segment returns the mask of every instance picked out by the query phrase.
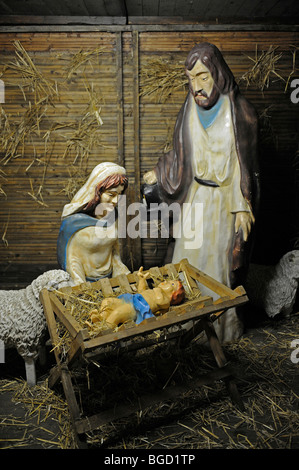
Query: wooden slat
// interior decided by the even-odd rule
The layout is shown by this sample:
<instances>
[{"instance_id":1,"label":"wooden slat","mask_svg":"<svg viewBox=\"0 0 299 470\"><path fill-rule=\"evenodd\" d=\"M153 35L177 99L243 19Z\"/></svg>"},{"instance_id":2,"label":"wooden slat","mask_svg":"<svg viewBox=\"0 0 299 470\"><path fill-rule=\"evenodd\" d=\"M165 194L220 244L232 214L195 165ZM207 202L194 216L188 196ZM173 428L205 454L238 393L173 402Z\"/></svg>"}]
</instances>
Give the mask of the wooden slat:
<instances>
[{"instance_id":1,"label":"wooden slat","mask_svg":"<svg viewBox=\"0 0 299 470\"><path fill-rule=\"evenodd\" d=\"M180 264L186 269L193 278L197 280L202 284L215 292L221 296L227 296L232 299L236 297L236 293L233 290L217 281L210 276L196 268L190 265L186 259L182 260Z\"/></svg>"},{"instance_id":2,"label":"wooden slat","mask_svg":"<svg viewBox=\"0 0 299 470\"><path fill-rule=\"evenodd\" d=\"M102 292L104 296L104 297L108 297L112 295L113 295L113 290L111 286L110 282L108 278L104 278L96 282L101 286Z\"/></svg>"},{"instance_id":3,"label":"wooden slat","mask_svg":"<svg viewBox=\"0 0 299 470\"><path fill-rule=\"evenodd\" d=\"M170 278L175 279L177 278L178 274L178 273L174 265L175 264L170 263L165 265L166 270Z\"/></svg>"},{"instance_id":4,"label":"wooden slat","mask_svg":"<svg viewBox=\"0 0 299 470\"><path fill-rule=\"evenodd\" d=\"M117 276L116 279L119 284L120 287L123 293L132 293L133 291L126 275L124 274Z\"/></svg>"},{"instance_id":5,"label":"wooden slat","mask_svg":"<svg viewBox=\"0 0 299 470\"><path fill-rule=\"evenodd\" d=\"M50 338L53 346L59 345L59 338L57 332L57 327L55 318L52 306L52 303L49 295L49 291L43 288L40 294L40 299L42 304L48 327ZM59 346L54 348L54 354L57 364L61 363L60 362L59 353Z\"/></svg>"},{"instance_id":6,"label":"wooden slat","mask_svg":"<svg viewBox=\"0 0 299 470\"><path fill-rule=\"evenodd\" d=\"M157 267L151 267L149 270L150 275L152 275L154 279L161 280L162 282L164 278L162 273L160 269Z\"/></svg>"},{"instance_id":7,"label":"wooden slat","mask_svg":"<svg viewBox=\"0 0 299 470\"><path fill-rule=\"evenodd\" d=\"M74 339L80 334L81 337L88 340L89 336L87 330L83 329L80 324L76 321L74 317L67 312L65 308L53 293L50 293L49 295L53 310L61 322L69 332Z\"/></svg>"},{"instance_id":8,"label":"wooden slat","mask_svg":"<svg viewBox=\"0 0 299 470\"><path fill-rule=\"evenodd\" d=\"M124 147L124 117L123 115L124 111L123 104L124 106L123 97L123 70L122 47L122 34L121 32L116 35L116 62L117 84L117 103L118 109L117 113L118 119L118 162L120 166L125 166Z\"/></svg>"},{"instance_id":9,"label":"wooden slat","mask_svg":"<svg viewBox=\"0 0 299 470\"><path fill-rule=\"evenodd\" d=\"M71 16L61 15L57 16L49 15L45 16L41 15L1 15L1 19L0 24L17 24L21 25L30 24L47 25L51 24L58 25L71 25L78 24L78 19L76 19L76 16ZM89 16L84 16L80 15L80 24L91 25L126 25L126 20L125 16L118 15L100 16L91 15Z\"/></svg>"},{"instance_id":10,"label":"wooden slat","mask_svg":"<svg viewBox=\"0 0 299 470\"><path fill-rule=\"evenodd\" d=\"M138 31L133 31L132 45L133 63L133 102L134 124L134 185L134 200L139 202L141 197L140 192L140 122L139 99L139 35ZM137 267L141 265L141 239L137 238L134 242L134 251L133 255L134 259L134 263Z\"/></svg>"},{"instance_id":11,"label":"wooden slat","mask_svg":"<svg viewBox=\"0 0 299 470\"><path fill-rule=\"evenodd\" d=\"M187 269L183 269L183 271L182 271L186 281L187 286L190 292L194 292L193 293L195 296L201 293L197 283L196 282L190 275Z\"/></svg>"}]
</instances>

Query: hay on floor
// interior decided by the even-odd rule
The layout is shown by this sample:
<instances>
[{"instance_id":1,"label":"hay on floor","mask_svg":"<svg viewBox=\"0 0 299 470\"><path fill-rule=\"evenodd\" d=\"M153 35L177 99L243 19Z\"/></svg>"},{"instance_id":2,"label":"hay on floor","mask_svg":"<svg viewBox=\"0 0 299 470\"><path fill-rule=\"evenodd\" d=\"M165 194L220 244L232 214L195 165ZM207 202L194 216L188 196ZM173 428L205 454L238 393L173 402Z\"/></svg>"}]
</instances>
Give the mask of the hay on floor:
<instances>
[{"instance_id":1,"label":"hay on floor","mask_svg":"<svg viewBox=\"0 0 299 470\"><path fill-rule=\"evenodd\" d=\"M187 392L176 402L166 402L154 405L130 416L107 424L87 434L87 445L96 448L105 447L111 449L259 449L295 449L299 447L298 366L291 361L292 341L299 336L298 313L288 318L276 322L270 321L238 340L224 346L224 352L236 370L238 387L245 405L245 411L240 411L233 406L222 381ZM171 376L169 384L196 379L197 375L216 367L210 353L196 342L183 353L169 344L161 348L155 348L149 354L142 350L137 353L120 356L113 364L111 360L86 364L81 370L72 370L73 381L77 385L75 389L83 414L87 411L100 412L107 401L113 404L123 400L138 400L138 393L147 393L157 385L157 367L166 367L171 361L179 365ZM48 389L47 382L30 389L24 381L3 379L0 383L0 393L10 390L14 392L14 400L25 404L29 414L38 416L42 409L46 412L41 425L48 419L58 419L61 435L49 436L49 442L44 442L45 448L51 448L54 442L64 448L76 448L66 403L59 393ZM26 426L26 422L12 416L0 416L0 420L3 426ZM5 442L6 447L25 446L29 435L24 433L24 439L17 442Z\"/></svg>"},{"instance_id":2,"label":"hay on floor","mask_svg":"<svg viewBox=\"0 0 299 470\"><path fill-rule=\"evenodd\" d=\"M1 398L1 393L8 393L12 394L12 401L17 404L23 404L26 409L25 415L17 417L0 415L0 422L2 429L6 430L6 437L0 440L0 445L2 449L11 449L23 447L30 447L35 444L39 445L43 448L71 449L76 447L74 435L66 401L58 394L49 388L47 380L33 387L29 387L26 381L20 379L16 380L0 380L0 400ZM55 422L57 431L53 431L53 426L46 426L50 422ZM25 430L21 436L19 430L21 429Z\"/></svg>"}]
</instances>

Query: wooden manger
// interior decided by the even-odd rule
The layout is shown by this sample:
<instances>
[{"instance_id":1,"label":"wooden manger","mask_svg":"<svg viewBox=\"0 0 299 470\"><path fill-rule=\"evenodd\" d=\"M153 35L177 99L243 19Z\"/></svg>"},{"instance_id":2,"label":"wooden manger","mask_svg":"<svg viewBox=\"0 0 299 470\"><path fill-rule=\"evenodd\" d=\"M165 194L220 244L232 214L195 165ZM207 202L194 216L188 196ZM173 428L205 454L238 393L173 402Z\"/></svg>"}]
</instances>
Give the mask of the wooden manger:
<instances>
[{"instance_id":1,"label":"wooden manger","mask_svg":"<svg viewBox=\"0 0 299 470\"><path fill-rule=\"evenodd\" d=\"M159 268L149 268L150 278L154 284L167 279L181 279L186 291L186 299L182 304L171 307L167 313L148 319L137 325L133 321L113 330L107 329L99 332L95 335L89 331L87 324L82 326L69 311L68 302L71 296L80 296L87 288L98 294L103 298L126 292L132 293L136 292L137 272L109 279L105 278L91 284L87 283L71 288L65 288L58 292L43 289L41 293L41 301L43 305L57 365L50 371L49 386L53 387L57 381L61 381L78 441L81 444L80 436L105 424L139 411L156 403L175 399L188 390L220 380L224 381L233 403L243 409L243 405L231 370L216 334L213 324L227 309L240 306L248 301L245 290L240 286L233 290L220 283L191 265L185 259L177 264L168 264ZM179 348L186 348L201 332L205 333L218 367L194 380L190 384L166 386L154 393L139 397L135 404L116 404L110 409L102 411L92 416L82 416L72 382L71 370L76 368L83 361L99 361L104 357L112 358L115 352L125 354L175 339ZM58 332L62 324L68 334L68 346L67 351L61 345L61 339ZM201 296L201 285L209 288L217 296L216 301L211 296Z\"/></svg>"}]
</instances>

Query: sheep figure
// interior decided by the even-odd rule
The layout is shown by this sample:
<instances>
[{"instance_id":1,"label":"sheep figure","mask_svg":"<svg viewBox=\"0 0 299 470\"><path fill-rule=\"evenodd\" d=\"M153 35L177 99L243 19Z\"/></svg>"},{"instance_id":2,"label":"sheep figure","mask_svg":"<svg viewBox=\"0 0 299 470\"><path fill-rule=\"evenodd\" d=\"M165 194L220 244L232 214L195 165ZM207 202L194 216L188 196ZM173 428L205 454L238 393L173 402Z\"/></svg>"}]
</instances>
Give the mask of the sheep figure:
<instances>
[{"instance_id":1,"label":"sheep figure","mask_svg":"<svg viewBox=\"0 0 299 470\"><path fill-rule=\"evenodd\" d=\"M268 316L272 318L280 313L288 315L292 312L295 301L298 288L299 278L299 250L293 250L284 255L275 266L269 266L250 264L245 286L249 300L253 306L264 310Z\"/></svg>"},{"instance_id":2,"label":"sheep figure","mask_svg":"<svg viewBox=\"0 0 299 470\"><path fill-rule=\"evenodd\" d=\"M41 344L47 329L47 324L42 305L39 298L40 293L43 288L53 290L72 285L71 279L69 274L62 270L51 270L45 272L39 276L29 285L26 288L18 290L0 290L0 337L6 348L14 347L23 358L25 362L26 378L29 386L36 385L35 361L38 357Z\"/></svg>"}]
</instances>

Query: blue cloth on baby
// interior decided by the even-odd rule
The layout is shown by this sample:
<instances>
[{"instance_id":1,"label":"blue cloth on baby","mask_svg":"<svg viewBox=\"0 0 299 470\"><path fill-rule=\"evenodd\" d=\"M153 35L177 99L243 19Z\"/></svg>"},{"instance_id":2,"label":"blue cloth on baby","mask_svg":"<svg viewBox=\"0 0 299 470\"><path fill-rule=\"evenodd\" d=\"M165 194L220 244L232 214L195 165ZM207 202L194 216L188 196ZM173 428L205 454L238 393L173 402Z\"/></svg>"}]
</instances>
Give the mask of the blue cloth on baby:
<instances>
[{"instance_id":1,"label":"blue cloth on baby","mask_svg":"<svg viewBox=\"0 0 299 470\"><path fill-rule=\"evenodd\" d=\"M125 293L127 294L122 294L117 297L123 300L127 303L131 303L133 306L136 312L137 316L134 323L138 324L142 322L144 320L148 318L154 317L154 314L153 314L149 305L141 294L135 294Z\"/></svg>"}]
</instances>

